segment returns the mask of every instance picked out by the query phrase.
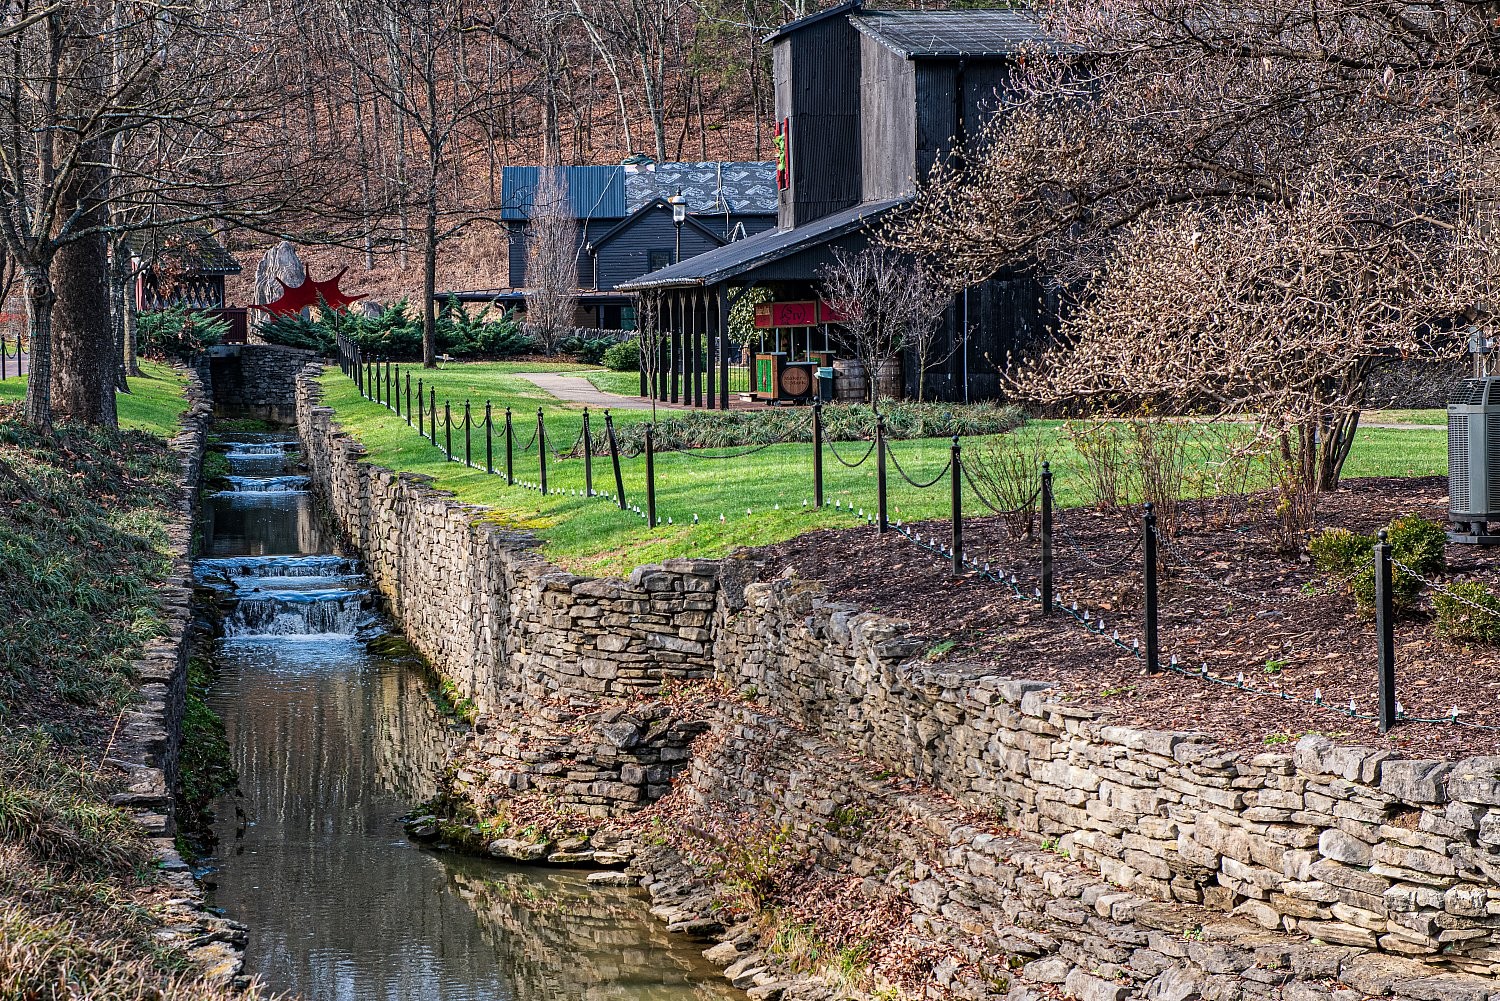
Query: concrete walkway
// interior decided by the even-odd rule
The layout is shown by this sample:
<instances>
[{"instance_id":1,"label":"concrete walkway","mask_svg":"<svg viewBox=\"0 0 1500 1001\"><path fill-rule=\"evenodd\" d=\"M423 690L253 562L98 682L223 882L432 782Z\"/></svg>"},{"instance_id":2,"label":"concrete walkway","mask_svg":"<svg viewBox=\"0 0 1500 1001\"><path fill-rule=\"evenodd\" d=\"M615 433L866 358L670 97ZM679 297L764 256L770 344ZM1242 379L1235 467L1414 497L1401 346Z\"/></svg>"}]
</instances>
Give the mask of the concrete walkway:
<instances>
[{"instance_id":1,"label":"concrete walkway","mask_svg":"<svg viewBox=\"0 0 1500 1001\"><path fill-rule=\"evenodd\" d=\"M539 388L559 399L599 408L642 410L651 410L651 401L637 397L627 397L601 391L584 376L558 373L520 373L520 377L530 381ZM656 408L661 409L672 405L658 403Z\"/></svg>"}]
</instances>

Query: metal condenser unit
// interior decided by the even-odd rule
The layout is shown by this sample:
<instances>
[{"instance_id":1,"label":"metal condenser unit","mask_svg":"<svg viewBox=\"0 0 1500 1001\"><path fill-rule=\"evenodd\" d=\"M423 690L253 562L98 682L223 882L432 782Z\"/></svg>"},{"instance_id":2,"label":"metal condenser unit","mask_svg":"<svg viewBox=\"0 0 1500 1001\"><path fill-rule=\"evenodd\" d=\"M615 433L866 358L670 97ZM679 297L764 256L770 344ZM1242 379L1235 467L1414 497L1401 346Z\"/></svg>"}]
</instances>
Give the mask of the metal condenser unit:
<instances>
[{"instance_id":1,"label":"metal condenser unit","mask_svg":"<svg viewBox=\"0 0 1500 1001\"><path fill-rule=\"evenodd\" d=\"M1488 523L1500 523L1500 377L1467 379L1459 385L1448 407L1448 441L1450 518L1454 526L1448 537L1451 542L1500 546L1500 535L1489 534Z\"/></svg>"}]
</instances>

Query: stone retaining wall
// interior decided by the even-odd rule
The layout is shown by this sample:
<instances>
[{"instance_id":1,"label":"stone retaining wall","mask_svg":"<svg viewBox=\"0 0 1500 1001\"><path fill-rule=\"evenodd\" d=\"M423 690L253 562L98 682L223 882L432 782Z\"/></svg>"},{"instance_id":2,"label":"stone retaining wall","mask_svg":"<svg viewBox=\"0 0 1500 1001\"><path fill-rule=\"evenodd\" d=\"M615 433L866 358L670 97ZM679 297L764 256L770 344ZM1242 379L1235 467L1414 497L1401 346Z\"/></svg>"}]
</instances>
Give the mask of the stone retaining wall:
<instances>
[{"instance_id":1,"label":"stone retaining wall","mask_svg":"<svg viewBox=\"0 0 1500 1001\"><path fill-rule=\"evenodd\" d=\"M754 582L761 568L746 557L639 568L627 581L581 578L546 564L526 536L505 532L420 479L362 464L362 449L339 433L309 371L298 381L299 422L316 481L416 647L485 709L512 720L540 704L572 706L554 742L566 755L498 754L508 738L481 739L464 761L470 790L537 788L535 765L579 772L578 787L620 779L622 762L595 754L595 740L564 741L618 700L649 694L665 680L713 677L752 701L757 722L741 733L721 720L706 746L729 733L728 751L692 764L691 786L702 801L737 802L790 819L801 837L826 843L826 830L797 803L840 803L861 773L906 775L955 798L960 809L1037 837L1005 848L1033 859L997 882L980 869L917 892L931 861L910 861L900 887L933 936L945 918L955 940L1053 924L1083 926L1087 941L1050 931L1069 967L1062 986L1090 998L1149 996L1155 1001L1184 1001L1194 994L1158 977L1170 968L1272 984L1253 948L1230 957L1177 955L1142 914L1165 914L1281 951L1318 942L1341 947L1298 972L1304 980L1340 976L1345 962L1372 950L1392 953L1379 961L1409 980L1423 969L1397 957L1421 956L1457 973L1494 976L1500 968L1500 759L1426 763L1309 737L1287 752L1228 753L1200 735L1119 727L1001 666L932 668L913 658L922 647L900 622L827 601L819 585L794 581ZM786 724L804 729L817 747L800 778L768 780L758 764L767 749L792 740ZM986 858L975 827L956 820L927 824L942 850L960 858ZM628 793L608 804L562 799L597 815L654 797ZM900 803L909 813L935 810L930 796ZM963 881L984 877L983 894ZM1203 997L1230 997L1215 986Z\"/></svg>"},{"instance_id":2,"label":"stone retaining wall","mask_svg":"<svg viewBox=\"0 0 1500 1001\"><path fill-rule=\"evenodd\" d=\"M221 414L291 423L296 417L296 376L315 356L315 352L276 345L245 344L222 346L211 350L209 357L213 399Z\"/></svg>"},{"instance_id":3,"label":"stone retaining wall","mask_svg":"<svg viewBox=\"0 0 1500 1001\"><path fill-rule=\"evenodd\" d=\"M168 531L171 573L159 587L165 634L148 642L134 665L139 697L124 715L107 761L126 775L125 787L111 798L112 804L126 809L144 829L172 900L155 914L162 924L156 935L159 946L180 946L198 971L214 980L228 981L239 975L242 967L244 927L208 912L202 891L176 847L174 812L192 632L193 579L191 561L206 436L213 409L206 365L188 370L187 401L181 432L170 444L181 461L181 485Z\"/></svg>"},{"instance_id":4,"label":"stone retaining wall","mask_svg":"<svg viewBox=\"0 0 1500 1001\"><path fill-rule=\"evenodd\" d=\"M749 585L745 611L721 619L716 650L720 677L755 694L755 702L882 766L916 777L1022 830L1048 837L1115 885L1157 900L1197 903L1249 919L1263 928L1301 933L1320 940L1405 955L1443 957L1454 969L1500 974L1500 758L1474 758L1454 763L1405 759L1396 754L1305 737L1293 749L1258 754L1228 753L1199 734L1143 730L1117 725L1001 668L933 669L910 659L918 649L900 623L825 600L819 585L781 581Z\"/></svg>"}]
</instances>

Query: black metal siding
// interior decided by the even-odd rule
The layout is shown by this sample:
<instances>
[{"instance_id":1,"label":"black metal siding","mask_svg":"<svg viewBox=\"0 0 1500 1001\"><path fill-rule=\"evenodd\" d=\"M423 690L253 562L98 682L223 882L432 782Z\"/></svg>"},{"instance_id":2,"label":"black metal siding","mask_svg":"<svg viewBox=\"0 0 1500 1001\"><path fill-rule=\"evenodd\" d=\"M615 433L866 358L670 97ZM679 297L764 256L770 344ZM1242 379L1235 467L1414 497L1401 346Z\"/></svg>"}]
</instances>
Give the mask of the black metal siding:
<instances>
[{"instance_id":1,"label":"black metal siding","mask_svg":"<svg viewBox=\"0 0 1500 1001\"><path fill-rule=\"evenodd\" d=\"M773 52L777 118L791 118L790 190L781 195L780 225L799 225L858 203L861 197L860 130L860 35L844 17L833 17L776 40Z\"/></svg>"},{"instance_id":2,"label":"black metal siding","mask_svg":"<svg viewBox=\"0 0 1500 1001\"><path fill-rule=\"evenodd\" d=\"M676 251L676 227L672 221L670 209L662 208L643 215L632 225L597 250L599 290L612 289L619 284L647 273L650 250ZM682 258L696 256L721 244L693 226L685 224L682 228Z\"/></svg>"},{"instance_id":3,"label":"black metal siding","mask_svg":"<svg viewBox=\"0 0 1500 1001\"><path fill-rule=\"evenodd\" d=\"M510 223L508 242L508 288L526 288L527 256L527 222ZM591 257L583 248L584 244L601 236L618 223L618 219L592 219L584 226L580 227L580 237L578 253L579 271L579 288L588 289L594 286Z\"/></svg>"}]
</instances>

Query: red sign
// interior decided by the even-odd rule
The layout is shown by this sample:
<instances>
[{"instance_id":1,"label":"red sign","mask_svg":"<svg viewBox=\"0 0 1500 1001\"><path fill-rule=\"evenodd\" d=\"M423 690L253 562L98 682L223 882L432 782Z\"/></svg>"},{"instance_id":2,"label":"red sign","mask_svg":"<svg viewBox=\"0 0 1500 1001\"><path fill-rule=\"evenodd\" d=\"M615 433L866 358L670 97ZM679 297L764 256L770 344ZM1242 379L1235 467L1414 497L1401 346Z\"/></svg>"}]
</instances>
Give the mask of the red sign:
<instances>
[{"instance_id":1,"label":"red sign","mask_svg":"<svg viewBox=\"0 0 1500 1001\"><path fill-rule=\"evenodd\" d=\"M845 317L832 308L828 303L820 301L797 301L793 302L770 302L758 304L755 309L755 326L760 329L768 329L780 327L809 327L827 323L844 323Z\"/></svg>"}]
</instances>

